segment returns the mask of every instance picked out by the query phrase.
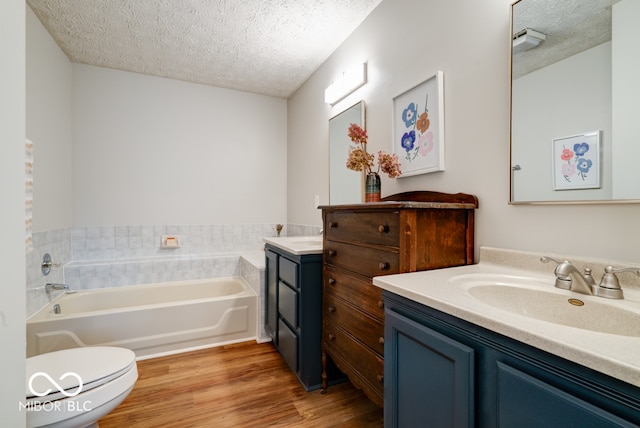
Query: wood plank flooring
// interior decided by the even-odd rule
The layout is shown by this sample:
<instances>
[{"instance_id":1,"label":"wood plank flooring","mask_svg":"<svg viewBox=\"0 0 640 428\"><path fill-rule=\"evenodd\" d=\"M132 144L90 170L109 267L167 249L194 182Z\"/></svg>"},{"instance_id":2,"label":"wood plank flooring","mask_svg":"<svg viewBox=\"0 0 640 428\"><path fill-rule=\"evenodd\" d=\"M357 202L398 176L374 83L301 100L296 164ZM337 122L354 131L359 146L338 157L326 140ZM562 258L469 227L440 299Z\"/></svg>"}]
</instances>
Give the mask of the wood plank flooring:
<instances>
[{"instance_id":1,"label":"wood plank flooring","mask_svg":"<svg viewBox=\"0 0 640 428\"><path fill-rule=\"evenodd\" d=\"M271 343L244 342L237 344L146 360L138 362L139 377L134 389L122 404L99 422L101 428L208 427L222 428L231 427L308 427L317 428L340 427L383 427L382 409L378 408L348 382L329 387L326 394L321 394L319 390L307 393Z\"/></svg>"}]
</instances>

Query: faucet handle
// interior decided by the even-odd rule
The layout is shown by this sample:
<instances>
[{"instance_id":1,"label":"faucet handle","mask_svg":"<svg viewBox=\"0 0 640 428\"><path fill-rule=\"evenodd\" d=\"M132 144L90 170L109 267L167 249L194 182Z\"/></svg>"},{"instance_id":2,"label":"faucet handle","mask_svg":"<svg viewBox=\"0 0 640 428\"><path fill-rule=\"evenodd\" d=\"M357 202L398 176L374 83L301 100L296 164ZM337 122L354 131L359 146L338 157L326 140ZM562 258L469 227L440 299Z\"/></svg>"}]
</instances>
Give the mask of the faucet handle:
<instances>
[{"instance_id":1,"label":"faucet handle","mask_svg":"<svg viewBox=\"0 0 640 428\"><path fill-rule=\"evenodd\" d=\"M615 268L612 266L608 266L605 268L605 272L598 286L593 287L594 295L614 299L624 299L623 292L616 273L623 272L634 272L638 275L640 275L640 268L631 268L627 267L623 268Z\"/></svg>"},{"instance_id":2,"label":"faucet handle","mask_svg":"<svg viewBox=\"0 0 640 428\"><path fill-rule=\"evenodd\" d=\"M43 255L43 259L41 265L41 271L44 276L47 276L51 271L52 267L58 267L62 265L59 263L53 263L52 260L51 256L48 252Z\"/></svg>"},{"instance_id":3,"label":"faucet handle","mask_svg":"<svg viewBox=\"0 0 640 428\"><path fill-rule=\"evenodd\" d=\"M560 260L553 257L548 256L544 256L539 259L543 263L548 263L552 261L557 264L554 272L557 278L564 280L568 280L568 273L566 272L569 268L573 268L571 262L567 260ZM564 286L560 288L565 288Z\"/></svg>"},{"instance_id":4,"label":"faucet handle","mask_svg":"<svg viewBox=\"0 0 640 428\"><path fill-rule=\"evenodd\" d=\"M552 261L558 264L560 264L566 261L556 259L556 258L548 256L543 256L539 258L542 263L548 263Z\"/></svg>"},{"instance_id":5,"label":"faucet handle","mask_svg":"<svg viewBox=\"0 0 640 428\"><path fill-rule=\"evenodd\" d=\"M539 259L543 263L548 263L552 261L557 264L554 273L556 275L555 286L557 288L568 290L572 289L571 288L572 282L568 275L560 272L561 265L565 264L570 265L571 263L566 260L562 261L550 256L544 256Z\"/></svg>"},{"instance_id":6,"label":"faucet handle","mask_svg":"<svg viewBox=\"0 0 640 428\"><path fill-rule=\"evenodd\" d=\"M638 275L640 275L640 269L638 268L625 267L621 268L615 268L612 266L607 266L605 269L605 273L602 278L600 283L600 287L608 288L613 289L621 289L618 278L615 274L621 272L634 272Z\"/></svg>"}]
</instances>

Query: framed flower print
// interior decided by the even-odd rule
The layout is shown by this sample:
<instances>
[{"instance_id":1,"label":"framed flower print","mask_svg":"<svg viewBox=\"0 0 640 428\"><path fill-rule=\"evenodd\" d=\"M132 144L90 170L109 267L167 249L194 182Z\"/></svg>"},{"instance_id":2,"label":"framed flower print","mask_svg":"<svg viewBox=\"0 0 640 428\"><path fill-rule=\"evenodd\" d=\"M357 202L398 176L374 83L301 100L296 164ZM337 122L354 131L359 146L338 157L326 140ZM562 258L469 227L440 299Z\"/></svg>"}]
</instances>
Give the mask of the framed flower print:
<instances>
[{"instance_id":1,"label":"framed flower print","mask_svg":"<svg viewBox=\"0 0 640 428\"><path fill-rule=\"evenodd\" d=\"M443 71L437 71L437 73L421 83L393 98L393 151L397 156L400 162L402 171L402 177L434 172L444 170L444 132L443 95Z\"/></svg>"},{"instance_id":2,"label":"framed flower print","mask_svg":"<svg viewBox=\"0 0 640 428\"><path fill-rule=\"evenodd\" d=\"M568 190L600 188L600 131L591 132L555 139L552 140L552 163L553 185L554 190Z\"/></svg>"}]
</instances>

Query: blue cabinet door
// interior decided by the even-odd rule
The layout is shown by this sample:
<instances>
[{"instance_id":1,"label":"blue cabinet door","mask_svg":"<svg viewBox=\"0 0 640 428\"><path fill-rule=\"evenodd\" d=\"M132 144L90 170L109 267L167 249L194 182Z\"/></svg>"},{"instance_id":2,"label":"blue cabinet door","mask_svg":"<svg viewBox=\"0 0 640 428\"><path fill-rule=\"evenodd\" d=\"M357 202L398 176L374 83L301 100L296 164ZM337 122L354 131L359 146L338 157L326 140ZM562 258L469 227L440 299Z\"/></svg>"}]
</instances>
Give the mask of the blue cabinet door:
<instances>
[{"instance_id":1,"label":"blue cabinet door","mask_svg":"<svg viewBox=\"0 0 640 428\"><path fill-rule=\"evenodd\" d=\"M533 428L546 427L569 427L590 428L637 427L612 414L590 404L574 396L556 388L505 363L497 362L497 395L498 401L497 410L498 426L503 427Z\"/></svg>"},{"instance_id":2,"label":"blue cabinet door","mask_svg":"<svg viewBox=\"0 0 640 428\"><path fill-rule=\"evenodd\" d=\"M420 427L446 428L451 427L462 428L474 426L474 350L454 340L391 310L386 310L385 315L385 384L384 389L385 427L413 428Z\"/></svg>"}]
</instances>

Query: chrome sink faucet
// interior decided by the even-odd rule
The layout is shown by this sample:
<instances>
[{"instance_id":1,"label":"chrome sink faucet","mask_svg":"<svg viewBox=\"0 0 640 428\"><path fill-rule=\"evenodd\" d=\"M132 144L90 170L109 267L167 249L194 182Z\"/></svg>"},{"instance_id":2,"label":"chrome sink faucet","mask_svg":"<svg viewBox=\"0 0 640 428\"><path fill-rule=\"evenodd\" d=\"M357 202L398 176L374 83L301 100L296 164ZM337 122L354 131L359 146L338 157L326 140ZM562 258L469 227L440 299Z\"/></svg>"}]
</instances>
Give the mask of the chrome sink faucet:
<instances>
[{"instance_id":1,"label":"chrome sink faucet","mask_svg":"<svg viewBox=\"0 0 640 428\"><path fill-rule=\"evenodd\" d=\"M623 291L619 283L618 277L614 273L621 272L630 271L640 275L640 268L615 268L612 266L607 266L599 284L596 284L595 280L591 274L591 269L586 267L582 273L569 261L561 261L551 257L545 256L540 258L540 262L547 263L553 260L557 265L554 272L556 276L555 287L568 290L584 294L614 299L623 299Z\"/></svg>"},{"instance_id":2,"label":"chrome sink faucet","mask_svg":"<svg viewBox=\"0 0 640 428\"><path fill-rule=\"evenodd\" d=\"M591 270L587 268L582 274L570 261L562 261L546 256L540 259L541 262L546 263L553 261L557 263L557 265L554 272L556 276L555 286L558 288L569 290L584 294L593 295L593 291L592 287L595 285L595 281L591 275Z\"/></svg>"}]
</instances>

